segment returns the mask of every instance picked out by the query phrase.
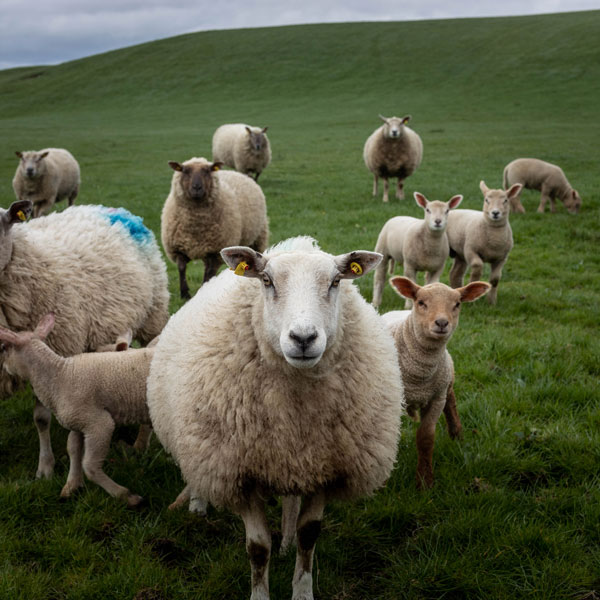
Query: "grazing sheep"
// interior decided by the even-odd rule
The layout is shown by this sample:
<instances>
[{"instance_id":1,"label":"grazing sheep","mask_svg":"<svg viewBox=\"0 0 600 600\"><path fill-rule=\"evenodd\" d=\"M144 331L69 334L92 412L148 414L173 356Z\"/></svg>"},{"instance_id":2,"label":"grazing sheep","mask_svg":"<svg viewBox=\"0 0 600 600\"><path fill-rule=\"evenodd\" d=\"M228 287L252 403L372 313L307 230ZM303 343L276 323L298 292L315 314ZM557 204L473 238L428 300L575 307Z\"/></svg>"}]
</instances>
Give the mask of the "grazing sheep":
<instances>
[{"instance_id":1,"label":"grazing sheep","mask_svg":"<svg viewBox=\"0 0 600 600\"><path fill-rule=\"evenodd\" d=\"M52 312L42 318L33 332L13 332L0 326L0 339L5 345L4 369L11 374L30 381L35 394L42 404L55 415L61 425L70 430L67 447L70 459L70 468L67 481L61 492L61 497L68 497L83 484L83 473L113 496L124 499L130 507L138 505L142 498L119 485L104 473L102 466L108 452L115 425L151 424L146 403L146 382L154 348L143 348L126 352L112 351L79 354L66 358L59 356L43 342L54 326L55 318Z\"/></svg>"},{"instance_id":2,"label":"grazing sheep","mask_svg":"<svg viewBox=\"0 0 600 600\"><path fill-rule=\"evenodd\" d=\"M558 166L538 159L528 158L521 158L510 162L505 168L503 174L503 184L505 189L516 183L520 183L524 188L537 190L541 191L540 203L536 212L544 213L546 202L550 201L550 211L555 213L555 199L559 198L570 213L574 214L578 213L582 202L580 195L569 183L562 169ZM525 210L520 200L520 193L511 199L511 209L516 212L524 214Z\"/></svg>"},{"instance_id":3,"label":"grazing sheep","mask_svg":"<svg viewBox=\"0 0 600 600\"><path fill-rule=\"evenodd\" d=\"M291 529L297 533L297 560L293 583L293 599L312 599L312 556L326 502L333 498L346 499L368 494L385 482L394 464L403 402L402 386L394 344L373 308L368 305L350 281L370 271L382 258L374 252L361 251L335 256L320 251L311 238L300 237L279 244L263 255L247 247L224 248L221 256L235 272L225 271L201 288L194 298L171 317L157 345L148 380L148 405L157 436L178 462L187 485L187 494L236 511L244 521L252 574L252 599L268 599L268 567L272 545L265 514L265 501L272 495L305 496L299 516L294 513L295 499L285 499L293 505L284 512L293 516Z\"/></svg>"},{"instance_id":4,"label":"grazing sheep","mask_svg":"<svg viewBox=\"0 0 600 600\"><path fill-rule=\"evenodd\" d=\"M421 287L406 277L394 277L389 281L397 293L413 301L412 311L394 311L384 314L382 318L395 340L403 382L408 415L413 419L421 422L416 435L418 458L416 479L418 488L432 487L434 482L432 461L436 424L443 409L449 434L454 439L461 436L462 426L458 415L453 387L454 373L453 360L445 347L458 324L461 302L472 302L489 291L491 286L484 282L473 282L456 290L438 282Z\"/></svg>"},{"instance_id":5,"label":"grazing sheep","mask_svg":"<svg viewBox=\"0 0 600 600\"><path fill-rule=\"evenodd\" d=\"M389 184L388 178L397 177L396 198L404 199L403 180L414 172L421 163L423 152L423 145L420 136L406 125L411 117L407 115L401 119L396 117L387 118L379 114L384 124L373 132L366 141L363 152L364 163L374 176L373 196L377 196L378 188L378 178L382 176L384 183L383 202L388 202Z\"/></svg>"},{"instance_id":6,"label":"grazing sheep","mask_svg":"<svg viewBox=\"0 0 600 600\"><path fill-rule=\"evenodd\" d=\"M501 276L503 267L513 246L512 230L509 223L510 201L521 191L521 184L514 184L509 190L489 189L483 180L479 186L485 198L482 211L459 209L450 213L448 219L447 232L450 248L450 256L455 259L450 272L450 283L453 288L462 287L465 270L469 267L471 271L470 281L476 281L481 279L484 263L491 263L490 281L492 288L488 296L489 304L495 304L497 299L497 289Z\"/></svg>"},{"instance_id":7,"label":"grazing sheep","mask_svg":"<svg viewBox=\"0 0 600 600\"><path fill-rule=\"evenodd\" d=\"M64 149L56 148L48 148L38 151L15 152L20 160L12 183L17 200L30 200L33 204L33 218L37 217L48 212L55 203L67 197L69 207L73 204L78 194L80 183L80 170L79 165L71 153Z\"/></svg>"},{"instance_id":8,"label":"grazing sheep","mask_svg":"<svg viewBox=\"0 0 600 600\"><path fill-rule=\"evenodd\" d=\"M191 260L202 259L205 266L203 284L215 275L222 261L218 252L226 246L241 244L248 245L261 252L267 246L269 234L265 198L260 186L247 177L232 171L221 171L219 162L212 163L203 158L192 158L183 163L170 161L169 165L175 171L172 178L171 189L163 208L161 220L161 234L163 246L168 256L178 266L181 298L189 298L190 294L186 276L187 263Z\"/></svg>"},{"instance_id":9,"label":"grazing sheep","mask_svg":"<svg viewBox=\"0 0 600 600\"><path fill-rule=\"evenodd\" d=\"M255 174L254 180L257 181L261 173L269 164L271 160L271 151L269 139L266 135L267 127L262 128L249 126L245 124L227 124L218 127L213 136L212 147L213 161L223 163L246 175Z\"/></svg>"},{"instance_id":10,"label":"grazing sheep","mask_svg":"<svg viewBox=\"0 0 600 600\"><path fill-rule=\"evenodd\" d=\"M32 330L43 316L53 310L58 310L56 325L48 338L48 345L62 357L96 349L115 340L118 335L131 327L134 338L144 345L159 334L168 319L168 283L166 269L153 234L143 224L141 219L122 209L114 209L101 206L75 206L20 225L32 208L30 201L17 201L7 210L0 209L0 325L15 331ZM40 453L37 477L51 477L54 465L49 429L51 413L37 401L33 417L40 437ZM0 370L0 387L5 395L11 392L13 380Z\"/></svg>"},{"instance_id":11,"label":"grazing sheep","mask_svg":"<svg viewBox=\"0 0 600 600\"><path fill-rule=\"evenodd\" d=\"M375 250L383 255L383 259L375 271L374 282L373 304L376 309L380 306L385 283L386 271L389 262L389 273L393 274L395 262L402 262L404 275L416 283L417 271L426 271L426 283L432 283L439 280L443 272L449 253L449 247L446 231L447 221L449 212L460 204L463 199L462 195L455 195L448 202L430 201L422 194L414 192L415 202L425 210L424 219L402 216L393 217L387 221L379 234ZM407 298L405 308L410 308L412 302Z\"/></svg>"}]
</instances>

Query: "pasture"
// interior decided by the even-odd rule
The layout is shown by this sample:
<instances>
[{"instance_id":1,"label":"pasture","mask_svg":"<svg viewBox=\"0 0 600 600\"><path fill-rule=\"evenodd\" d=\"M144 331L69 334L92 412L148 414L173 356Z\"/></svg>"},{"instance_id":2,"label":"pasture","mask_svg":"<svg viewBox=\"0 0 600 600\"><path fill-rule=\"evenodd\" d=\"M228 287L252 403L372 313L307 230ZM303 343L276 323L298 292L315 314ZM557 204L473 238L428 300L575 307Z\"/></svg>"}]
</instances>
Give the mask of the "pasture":
<instances>
[{"instance_id":1,"label":"pasture","mask_svg":"<svg viewBox=\"0 0 600 600\"><path fill-rule=\"evenodd\" d=\"M387 486L374 496L354 503L328 505L315 559L315 597L323 600L471 598L521 598L590 600L600 597L600 350L598 320L600 281L600 193L597 185L600 160L600 11L543 16L394 23L365 23L204 32L162 40L59 65L0 71L0 205L5 208L14 200L11 182L17 163L14 150L67 147L81 164L82 184L77 202L122 206L139 215L160 238L160 214L172 173L166 162L210 155L212 133L221 123L242 122L267 127L274 158L259 180L267 199L272 243L300 233L313 236L332 254L373 247L384 221L397 214L423 216L411 195L416 190L443 202L459 192L465 196L461 208L481 208L480 180L500 188L503 166L516 157L534 156L560 165L584 201L579 215L570 215L559 201L556 214L536 214L539 192L523 192L526 214L511 216L515 245L502 274L496 307L483 300L463 308L461 322L449 345L456 367L456 397L465 432L462 442L451 441L440 419L434 455L436 487L426 493L415 490L415 425L405 418L396 467ZM131 512L92 483L67 503L58 501L68 468L65 431L54 421L51 434L57 461L54 479L35 481L38 441L32 421L33 396L28 388L0 401L0 598L10 600L156 600L248 598L250 578L242 521L226 511L211 508L207 519L165 509L182 487L179 471L155 438L146 454L138 455L115 440L105 471L146 498L145 507ZM413 115L410 125L424 140L423 165L405 181L406 199L385 204L371 196L372 178L361 160L364 141L380 123L378 115ZM294 557L274 555L271 561L271 597L290 597ZM172 313L180 307L176 267L168 262ZM203 279L201 262L187 268L192 294ZM390 287L384 293L381 312L402 307ZM372 274L357 283L366 299L372 299ZM131 443L136 430L127 428L115 435ZM269 515L277 528L278 506Z\"/></svg>"}]
</instances>

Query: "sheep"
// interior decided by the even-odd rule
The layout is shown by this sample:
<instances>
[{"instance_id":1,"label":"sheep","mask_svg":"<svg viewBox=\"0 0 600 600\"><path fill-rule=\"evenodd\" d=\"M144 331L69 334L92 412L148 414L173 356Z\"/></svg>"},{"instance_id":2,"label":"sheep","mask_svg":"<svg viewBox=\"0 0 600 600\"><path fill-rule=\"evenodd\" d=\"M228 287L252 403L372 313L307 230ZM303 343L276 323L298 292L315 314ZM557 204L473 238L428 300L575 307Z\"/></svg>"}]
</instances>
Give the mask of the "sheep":
<instances>
[{"instance_id":1,"label":"sheep","mask_svg":"<svg viewBox=\"0 0 600 600\"><path fill-rule=\"evenodd\" d=\"M148 406L157 437L178 463L188 487L186 493L217 506L226 506L241 516L246 526L246 544L252 571L252 599L268 599L268 567L272 545L265 514L265 502L271 495L284 494L288 519L283 543L297 534L297 559L293 582L293 599L312 599L312 558L325 504L331 498L347 499L372 492L387 480L395 460L403 401L402 385L393 341L373 308L367 304L351 281L375 268L382 255L362 250L334 256L321 251L312 238L298 237L276 245L263 255L248 247L223 248L221 254L229 268L200 289L194 298L172 316L158 341L148 380ZM305 496L298 516L298 500L289 496Z\"/></svg>"},{"instance_id":2,"label":"sheep","mask_svg":"<svg viewBox=\"0 0 600 600\"><path fill-rule=\"evenodd\" d=\"M0 208L0 325L15 331L32 330L45 313L58 309L56 325L48 338L48 345L62 357L96 349L115 340L119 334L131 327L134 338L144 345L159 334L168 319L169 294L166 268L153 234L143 224L141 219L124 210L90 205L72 207L22 224L32 209L31 201L16 201L6 210ZM40 440L40 453L36 477L51 477L54 466L49 430L51 413L36 400L34 419ZM0 369L0 389L5 395L11 392L15 381ZM144 439L138 438L136 447L144 446Z\"/></svg>"},{"instance_id":3,"label":"sheep","mask_svg":"<svg viewBox=\"0 0 600 600\"><path fill-rule=\"evenodd\" d=\"M578 213L582 202L580 195L569 183L563 171L559 166L535 158L521 158L511 161L505 168L503 174L503 185L506 190L513 184L518 183L522 184L524 188L537 190L541 191L540 203L536 212L543 213L547 202L550 201L550 211L555 213L555 199L559 198L570 213L574 214ZM511 199L511 209L518 213L524 213L525 210L520 200L520 193Z\"/></svg>"},{"instance_id":4,"label":"sheep","mask_svg":"<svg viewBox=\"0 0 600 600\"><path fill-rule=\"evenodd\" d=\"M239 124L228 124L218 127L213 136L212 143L212 154L213 161L223 163L246 175L255 174L254 180L257 181L261 173L269 164L271 160L271 151L269 139L266 135L268 127L261 128L238 123Z\"/></svg>"},{"instance_id":5,"label":"sheep","mask_svg":"<svg viewBox=\"0 0 600 600\"><path fill-rule=\"evenodd\" d=\"M413 300L412 311L393 311L383 314L381 318L395 339L404 388L407 412L415 421L422 420L416 435L418 457L416 479L418 489L433 487L434 481L432 461L436 424L443 409L449 434L453 440L462 435L462 426L457 412L454 391L454 365L446 346L458 324L461 303L473 301L489 291L490 284L478 281L454 290L439 281L422 287L405 277L393 277L390 282L395 291L400 295Z\"/></svg>"},{"instance_id":6,"label":"sheep","mask_svg":"<svg viewBox=\"0 0 600 600\"><path fill-rule=\"evenodd\" d=\"M70 430L67 446L70 459L69 475L60 495L64 498L71 496L74 491L83 485L83 473L113 496L125 500L129 506L136 506L142 501L142 497L119 485L104 473L102 466L108 452L115 425L151 424L146 403L146 381L154 348L142 348L126 352L112 351L79 354L66 358L60 356L50 349L44 341L54 326L56 316L50 313L41 319L34 331L15 333L0 326L0 338L5 347L4 369L9 373L30 381L35 394L42 404L55 415L61 425Z\"/></svg>"},{"instance_id":7,"label":"sheep","mask_svg":"<svg viewBox=\"0 0 600 600\"><path fill-rule=\"evenodd\" d=\"M267 247L269 232L265 198L260 186L251 179L233 171L220 171L221 162L210 162L203 158L192 158L182 163L171 161L167 164L174 170L170 191L163 208L161 219L161 235L163 246L169 258L178 267L181 299L190 299L190 294L186 276L187 263L191 260L202 259L205 266L203 284L216 274L221 263L220 250L227 246L239 244L249 245L261 252Z\"/></svg>"},{"instance_id":8,"label":"sheep","mask_svg":"<svg viewBox=\"0 0 600 600\"><path fill-rule=\"evenodd\" d=\"M65 149L57 148L47 148L39 151L17 151L16 154L20 160L12 183L15 194L18 200L29 200L33 202L33 218L38 217L48 212L55 203L67 197L69 207L73 204L78 194L80 183L80 171L79 164L70 152Z\"/></svg>"},{"instance_id":9,"label":"sheep","mask_svg":"<svg viewBox=\"0 0 600 600\"><path fill-rule=\"evenodd\" d=\"M463 195L454 195L448 202L430 201L421 193L414 192L415 202L425 210L424 220L406 216L399 216L389 219L382 228L376 244L375 251L381 253L384 258L375 271L374 281L373 306L377 309L381 303L387 268L389 260L389 273L393 274L395 261L402 262L404 275L416 283L417 271L426 271L426 283L432 283L439 280L443 272L449 253L449 247L446 230L449 211L456 208L463 199ZM404 308L410 308L411 302L408 298Z\"/></svg>"},{"instance_id":10,"label":"sheep","mask_svg":"<svg viewBox=\"0 0 600 600\"><path fill-rule=\"evenodd\" d=\"M512 230L509 222L510 204L513 198L518 195L522 188L522 184L515 184L506 191L499 189L489 189L483 180L479 186L485 198L482 211L459 209L450 213L448 217L447 233L450 247L450 255L454 260L449 276L451 287L456 288L462 287L465 271L469 267L471 271L470 281L476 281L481 279L484 263L491 263L490 281L492 288L487 297L490 304L495 304L497 300L497 290L503 267L513 246Z\"/></svg>"},{"instance_id":11,"label":"sheep","mask_svg":"<svg viewBox=\"0 0 600 600\"><path fill-rule=\"evenodd\" d=\"M382 176L384 183L383 202L388 202L389 183L388 178L397 177L396 198L404 199L403 181L417 169L422 161L423 145L420 136L406 125L411 118L409 115L402 118L394 117L389 118L379 115L384 124L373 132L368 138L364 146L363 155L365 165L374 174L373 197L378 194L378 178Z\"/></svg>"}]
</instances>

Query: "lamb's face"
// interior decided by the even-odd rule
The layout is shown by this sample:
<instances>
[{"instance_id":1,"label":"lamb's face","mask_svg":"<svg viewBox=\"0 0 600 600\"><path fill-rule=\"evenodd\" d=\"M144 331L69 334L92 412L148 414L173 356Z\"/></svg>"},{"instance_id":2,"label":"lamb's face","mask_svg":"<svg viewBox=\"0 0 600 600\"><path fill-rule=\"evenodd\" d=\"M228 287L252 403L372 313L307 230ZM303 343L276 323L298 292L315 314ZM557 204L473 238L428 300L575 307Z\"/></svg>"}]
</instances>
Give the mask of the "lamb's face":
<instances>
[{"instance_id":1,"label":"lamb's face","mask_svg":"<svg viewBox=\"0 0 600 600\"><path fill-rule=\"evenodd\" d=\"M495 226L504 226L508 220L510 209L510 200L518 196L522 189L522 184L515 184L507 190L497 189L491 189L487 187L484 181L480 181L480 188L484 196L484 201L482 210L488 223Z\"/></svg>"},{"instance_id":2,"label":"lamb's face","mask_svg":"<svg viewBox=\"0 0 600 600\"><path fill-rule=\"evenodd\" d=\"M20 159L20 168L25 177L29 179L36 179L45 173L46 168L45 159L49 152L40 152L28 151L30 152L17 153Z\"/></svg>"},{"instance_id":3,"label":"lamb's face","mask_svg":"<svg viewBox=\"0 0 600 600\"><path fill-rule=\"evenodd\" d=\"M573 214L577 214L579 212L582 202L581 198L578 192L574 189L572 189L570 194L568 198L568 202L564 203L569 213Z\"/></svg>"},{"instance_id":4,"label":"lamb's face","mask_svg":"<svg viewBox=\"0 0 600 600\"><path fill-rule=\"evenodd\" d=\"M463 197L460 195L453 196L448 202L435 201L428 201L424 195L414 191L415 202L425 210L424 219L430 231L441 234L446 230L448 217L449 212L460 204Z\"/></svg>"}]
</instances>

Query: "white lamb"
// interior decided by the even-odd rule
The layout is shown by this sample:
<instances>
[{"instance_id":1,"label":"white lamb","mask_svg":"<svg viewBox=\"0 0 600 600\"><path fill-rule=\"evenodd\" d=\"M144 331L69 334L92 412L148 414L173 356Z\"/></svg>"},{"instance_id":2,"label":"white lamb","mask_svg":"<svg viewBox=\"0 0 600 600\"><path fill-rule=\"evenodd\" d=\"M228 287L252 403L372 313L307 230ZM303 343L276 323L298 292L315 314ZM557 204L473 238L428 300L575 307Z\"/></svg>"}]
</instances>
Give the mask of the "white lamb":
<instances>
[{"instance_id":1,"label":"white lamb","mask_svg":"<svg viewBox=\"0 0 600 600\"><path fill-rule=\"evenodd\" d=\"M421 163L423 154L423 146L420 136L406 125L411 118L409 115L402 118L394 117L389 118L379 115L384 122L384 125L375 130L366 141L363 152L364 163L374 176L373 196L377 196L378 188L378 178L382 177L384 181L383 203L389 201L389 178L397 177L396 197L400 199L404 198L403 180L415 171Z\"/></svg>"},{"instance_id":2,"label":"white lamb","mask_svg":"<svg viewBox=\"0 0 600 600\"><path fill-rule=\"evenodd\" d=\"M406 277L394 277L389 282L398 294L414 301L412 311L393 311L383 314L382 318L395 340L403 382L408 415L415 420L421 422L416 435L418 458L416 478L418 488L432 487L434 483L432 460L436 425L443 410L449 434L454 439L461 436L462 427L457 411L453 385L454 379L454 368L452 359L446 348L447 343L458 325L461 303L473 301L489 291L491 286L484 282L473 282L456 290L438 282L421 287Z\"/></svg>"},{"instance_id":3,"label":"white lamb","mask_svg":"<svg viewBox=\"0 0 600 600\"><path fill-rule=\"evenodd\" d=\"M238 123L222 125L215 131L212 141L212 157L215 162L219 161L246 175L255 174L255 181L257 181L262 171L269 165L272 156L269 139L266 135L268 127L260 128Z\"/></svg>"},{"instance_id":4,"label":"white lamb","mask_svg":"<svg viewBox=\"0 0 600 600\"><path fill-rule=\"evenodd\" d=\"M203 284L216 274L221 263L220 250L227 246L240 244L249 245L261 252L267 246L269 232L265 198L260 186L249 178L233 171L220 170L221 163L212 163L203 158L192 158L183 163L170 161L169 165L175 171L172 178L171 189L163 208L161 219L161 234L163 246L168 256L178 266L181 298L190 298L186 274L187 263L191 260L202 259L205 266Z\"/></svg>"},{"instance_id":5,"label":"white lamb","mask_svg":"<svg viewBox=\"0 0 600 600\"><path fill-rule=\"evenodd\" d=\"M418 271L426 271L426 283L432 283L439 280L443 272L449 253L449 247L446 229L449 212L461 203L463 195L455 195L448 202L430 201L422 194L414 192L415 202L425 210L424 219L418 219L407 216L399 216L389 219L383 227L378 237L375 250L383 255L383 260L376 269L374 279L373 305L378 308L381 303L388 264L390 275L394 270L395 262L403 263L403 274L416 283ZM411 307L411 301L407 298L405 308Z\"/></svg>"},{"instance_id":6,"label":"white lamb","mask_svg":"<svg viewBox=\"0 0 600 600\"><path fill-rule=\"evenodd\" d=\"M167 321L169 296L166 268L153 234L143 225L142 220L123 209L115 209L98 206L74 206L62 211L22 224L33 207L29 201L17 201L7 210L0 209L0 324L14 331L31 331L42 317L53 310L57 310L56 325L48 338L48 345L62 357L96 349L115 340L118 335L130 328L135 339L144 345L158 335ZM40 454L37 476L51 477L54 465L49 429L51 413L37 401L33 417L40 437ZM0 371L0 386L5 395L12 390L11 379L4 371ZM140 437L136 446L144 445Z\"/></svg>"},{"instance_id":7,"label":"white lamb","mask_svg":"<svg viewBox=\"0 0 600 600\"><path fill-rule=\"evenodd\" d=\"M336 256L320 251L311 238L295 238L276 246L263 255L247 247L225 248L221 256L235 272L225 271L201 288L194 298L172 317L159 339L148 381L148 405L157 436L178 462L187 485L186 494L232 509L243 518L252 572L252 600L267 599L271 539L265 515L265 502L271 495L304 496L301 511L291 519L291 535L284 525L284 547L297 531L297 559L293 582L293 599L312 600L312 564L314 548L326 502L334 498L346 499L368 494L385 482L394 464L403 402L402 386L394 344L374 309L367 304L351 281L375 267L381 256L364 250Z\"/></svg>"},{"instance_id":8,"label":"white lamb","mask_svg":"<svg viewBox=\"0 0 600 600\"><path fill-rule=\"evenodd\" d=\"M489 189L483 180L479 186L485 198L482 211L459 209L449 214L447 232L450 248L450 256L455 259L450 272L450 283L453 288L462 287L465 270L471 269L470 281L481 280L484 263L491 263L490 281L492 288L488 296L489 304L495 304L497 299L497 290L503 267L513 246L512 230L509 222L510 202L522 189L522 184L516 184L506 191L499 189Z\"/></svg>"},{"instance_id":9,"label":"white lamb","mask_svg":"<svg viewBox=\"0 0 600 600\"><path fill-rule=\"evenodd\" d=\"M73 204L78 194L80 183L80 171L79 164L70 152L65 149L57 148L49 148L38 151L15 152L20 160L12 183L17 200L30 200L33 204L33 218L37 217L48 212L53 205L64 198L67 198L69 207Z\"/></svg>"}]
</instances>

